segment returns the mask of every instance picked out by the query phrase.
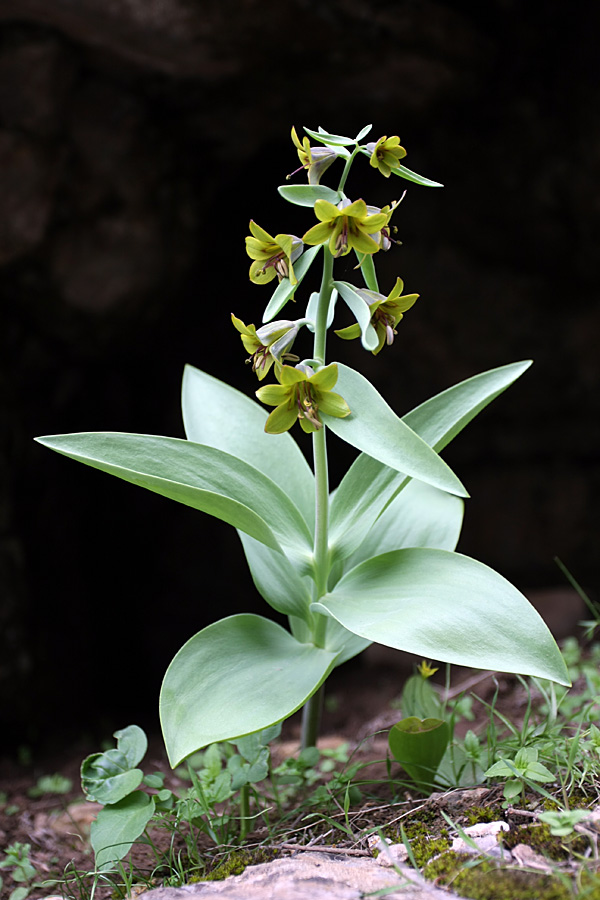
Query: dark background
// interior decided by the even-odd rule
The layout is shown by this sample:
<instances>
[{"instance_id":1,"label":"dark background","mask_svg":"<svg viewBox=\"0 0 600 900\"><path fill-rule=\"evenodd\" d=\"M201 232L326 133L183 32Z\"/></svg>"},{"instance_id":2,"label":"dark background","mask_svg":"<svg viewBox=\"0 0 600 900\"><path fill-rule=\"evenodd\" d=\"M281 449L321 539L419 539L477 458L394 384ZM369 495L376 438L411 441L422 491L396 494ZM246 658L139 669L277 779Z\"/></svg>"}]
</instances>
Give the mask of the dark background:
<instances>
[{"instance_id":1,"label":"dark background","mask_svg":"<svg viewBox=\"0 0 600 900\"><path fill-rule=\"evenodd\" d=\"M599 308L597 300L600 128L597 8L582 4L571 18L562 3L548 1L539 15L518 0L467 2L156 0L0 0L0 272L1 308L0 693L5 745L33 745L137 722L155 730L159 681L174 652L201 626L228 613L266 609L250 585L235 532L220 522L52 454L32 441L34 435L87 430L120 430L183 436L179 407L180 377L187 361L251 393L256 388L228 314L257 323L270 291L249 284L243 242L251 216L269 231L304 232L313 222L311 212L284 204L274 189L298 163L289 135L292 124L352 134L373 121L373 138L398 133L408 150L407 166L447 185L439 191L376 176L360 157L347 190L382 204L409 190L394 220L403 244L381 260L381 285L389 291L397 274L422 298L401 324L397 342L376 359L345 343L330 351L366 372L399 413L465 377L521 358L535 358L535 366L458 438L445 455L472 494L459 549L497 568L526 592L565 585L552 557L557 553L591 592L598 586Z\"/></svg>"}]
</instances>

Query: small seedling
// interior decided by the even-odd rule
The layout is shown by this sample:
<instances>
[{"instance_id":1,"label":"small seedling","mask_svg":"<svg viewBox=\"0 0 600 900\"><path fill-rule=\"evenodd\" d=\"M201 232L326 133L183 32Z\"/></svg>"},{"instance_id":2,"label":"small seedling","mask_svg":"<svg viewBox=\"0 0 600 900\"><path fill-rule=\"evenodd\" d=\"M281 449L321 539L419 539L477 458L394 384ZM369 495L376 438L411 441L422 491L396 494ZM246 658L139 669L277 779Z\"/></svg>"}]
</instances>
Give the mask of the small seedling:
<instances>
[{"instance_id":1,"label":"small seedling","mask_svg":"<svg viewBox=\"0 0 600 900\"><path fill-rule=\"evenodd\" d=\"M63 795L69 793L72 788L72 779L58 774L41 776L34 787L28 789L27 793L31 798L35 798L50 794Z\"/></svg>"},{"instance_id":2,"label":"small seedling","mask_svg":"<svg viewBox=\"0 0 600 900\"><path fill-rule=\"evenodd\" d=\"M511 760L507 758L501 758L484 772L485 778L507 778L503 791L506 807L512 804L518 796L524 794L527 782L545 783L554 782L556 777L548 768L538 761L538 750L533 747L522 747Z\"/></svg>"},{"instance_id":3,"label":"small seedling","mask_svg":"<svg viewBox=\"0 0 600 900\"><path fill-rule=\"evenodd\" d=\"M37 871L30 859L31 844L15 842L6 848L4 858L0 860L0 869L9 869L12 880L20 885L14 888L8 896L8 900L25 900L30 891L33 881L37 876ZM2 887L2 880L0 876L0 890Z\"/></svg>"}]
</instances>

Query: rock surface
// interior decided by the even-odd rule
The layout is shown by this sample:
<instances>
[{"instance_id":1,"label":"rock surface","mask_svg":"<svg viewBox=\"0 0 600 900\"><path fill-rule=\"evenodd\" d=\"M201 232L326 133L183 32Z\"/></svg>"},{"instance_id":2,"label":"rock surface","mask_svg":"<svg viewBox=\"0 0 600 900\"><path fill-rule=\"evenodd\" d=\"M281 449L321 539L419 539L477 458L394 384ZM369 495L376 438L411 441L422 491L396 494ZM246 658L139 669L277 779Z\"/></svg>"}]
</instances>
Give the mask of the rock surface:
<instances>
[{"instance_id":1,"label":"rock surface","mask_svg":"<svg viewBox=\"0 0 600 900\"><path fill-rule=\"evenodd\" d=\"M317 851L305 851L294 856L248 867L242 874L217 882L203 882L179 888L163 888L150 891L144 895L145 900L189 900L193 898L219 898L223 900L358 900L373 892L398 886L398 890L384 895L391 900L442 900L452 895L429 884L411 869L399 863L400 876L397 871L381 868L374 859L331 855Z\"/></svg>"}]
</instances>

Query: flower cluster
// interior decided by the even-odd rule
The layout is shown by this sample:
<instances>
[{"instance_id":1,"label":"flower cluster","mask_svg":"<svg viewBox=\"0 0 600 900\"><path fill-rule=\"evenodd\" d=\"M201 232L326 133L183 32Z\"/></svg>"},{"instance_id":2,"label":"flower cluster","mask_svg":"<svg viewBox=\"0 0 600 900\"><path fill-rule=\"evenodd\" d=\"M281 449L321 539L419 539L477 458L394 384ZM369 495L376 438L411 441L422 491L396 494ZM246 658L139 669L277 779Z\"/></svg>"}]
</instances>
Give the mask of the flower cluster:
<instances>
[{"instance_id":1,"label":"flower cluster","mask_svg":"<svg viewBox=\"0 0 600 900\"><path fill-rule=\"evenodd\" d=\"M337 364L326 365L323 360L300 361L291 351L301 326L307 324L312 331L316 331L316 304L312 299L304 319L268 321L289 300L315 257L315 249L303 256L305 244L312 249L324 245L326 253L335 259L356 252L360 267L380 250L387 251L395 241L390 219L400 200L381 208L368 205L363 198L352 201L345 196L343 188L352 161L359 151L369 157L370 166L388 178L392 172L405 177L420 177L401 167L399 162L407 155L398 136L384 137L362 146L359 141L369 131L368 126L354 139L329 134L322 129L306 132L325 146L314 147L307 136L300 140L294 127L291 134L303 171L307 172L308 182L301 199L291 201L307 206L306 197L318 221L300 237L287 233L272 235L250 220L250 234L246 239L246 251L252 262L249 275L252 283L265 284L277 279L279 284L265 315L266 323L257 329L253 324L247 325L232 313L232 323L239 333L253 371L261 382L272 368L278 383L261 386L256 394L263 403L275 407L267 419L265 431L276 434L289 430L297 419L305 433L322 429L321 413L337 417L347 417L351 411L344 399L332 391L338 376ZM417 298L417 294L403 294L403 282L399 277L388 296L379 292L373 267L370 262L365 287L355 288L347 284L351 296L343 295L357 319L357 323L335 331L340 338L349 339L360 337L366 327L364 343L375 354L393 343L398 323ZM338 158L346 163L337 192L319 185L321 177ZM360 299L368 306L368 313L359 311ZM301 260L297 275L293 266ZM332 280L326 289L331 296ZM289 288L280 285L285 279Z\"/></svg>"}]
</instances>

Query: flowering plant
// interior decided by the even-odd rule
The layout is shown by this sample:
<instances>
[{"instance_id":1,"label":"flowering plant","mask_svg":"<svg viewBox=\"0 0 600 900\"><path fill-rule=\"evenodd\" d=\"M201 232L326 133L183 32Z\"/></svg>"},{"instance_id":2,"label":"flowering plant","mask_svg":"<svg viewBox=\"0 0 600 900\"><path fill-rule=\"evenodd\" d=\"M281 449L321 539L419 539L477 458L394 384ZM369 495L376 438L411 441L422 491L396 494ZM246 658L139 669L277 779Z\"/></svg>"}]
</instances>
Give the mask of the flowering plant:
<instances>
[{"instance_id":1,"label":"flowering plant","mask_svg":"<svg viewBox=\"0 0 600 900\"><path fill-rule=\"evenodd\" d=\"M380 209L343 193L350 168L359 155L367 156L373 171L426 186L438 186L401 165L406 152L395 135L363 144L369 125L354 138L307 129L302 144L294 130L291 135L309 183L281 185L279 194L292 204L312 210L318 223L308 223L302 239L285 231L273 237L252 221L246 242L252 282L261 285L278 278L258 328L232 317L258 379L275 376L255 392L271 413L239 391L189 365L184 373L182 403L187 440L135 434L87 433L38 438L41 443L65 455L224 520L237 528L253 581L268 604L289 618L289 630L260 615L238 614L213 623L193 636L174 657L165 675L160 698L161 721L169 759L174 766L204 745L261 731L303 708L303 746L317 741L322 686L332 670L374 641L426 657L474 667L529 674L568 685L568 674L558 648L541 618L519 591L489 567L455 552L467 491L439 454L473 417L530 367L527 360L478 374L436 396L399 418L365 376L341 362L327 361L326 338L342 300L356 322L335 332L343 338L360 338L363 347L375 355L392 344L401 319L419 295L403 293L402 279L381 293L373 260L393 245L391 219L398 202ZM326 437L329 430L360 452L334 492L329 491ZM275 319L291 298L297 299L305 274L321 254L321 290L310 295L302 318ZM355 252L360 286L334 278L335 260ZM290 433L296 422L312 437L312 468ZM313 335L310 356L303 359L290 352L303 329ZM319 184L322 174L345 164L336 188Z\"/></svg>"}]
</instances>

